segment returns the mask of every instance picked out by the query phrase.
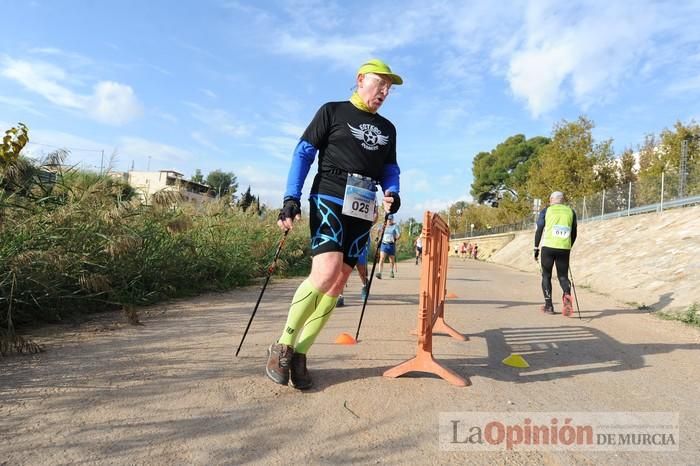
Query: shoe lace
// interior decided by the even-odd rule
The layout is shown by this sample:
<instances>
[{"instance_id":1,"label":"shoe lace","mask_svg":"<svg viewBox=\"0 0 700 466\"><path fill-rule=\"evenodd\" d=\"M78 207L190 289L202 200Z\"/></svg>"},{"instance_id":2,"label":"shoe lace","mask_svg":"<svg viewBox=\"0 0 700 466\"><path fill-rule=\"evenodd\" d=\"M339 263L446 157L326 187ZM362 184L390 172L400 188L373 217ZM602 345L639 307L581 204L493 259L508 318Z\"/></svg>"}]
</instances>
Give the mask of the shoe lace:
<instances>
[{"instance_id":1,"label":"shoe lace","mask_svg":"<svg viewBox=\"0 0 700 466\"><path fill-rule=\"evenodd\" d=\"M283 368L288 368L290 363L290 361L292 358L290 352L291 354L291 347L284 345L283 345L279 353L279 366Z\"/></svg>"}]
</instances>

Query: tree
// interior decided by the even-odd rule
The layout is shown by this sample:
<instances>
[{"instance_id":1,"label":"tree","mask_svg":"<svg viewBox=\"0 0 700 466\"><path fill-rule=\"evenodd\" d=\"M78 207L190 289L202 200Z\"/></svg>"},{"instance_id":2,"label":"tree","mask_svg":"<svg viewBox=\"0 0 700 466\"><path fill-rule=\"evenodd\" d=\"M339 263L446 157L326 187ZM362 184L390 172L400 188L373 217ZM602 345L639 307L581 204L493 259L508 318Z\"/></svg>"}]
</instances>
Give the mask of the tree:
<instances>
[{"instance_id":1,"label":"tree","mask_svg":"<svg viewBox=\"0 0 700 466\"><path fill-rule=\"evenodd\" d=\"M597 144L592 137L593 122L582 115L574 122L561 121L554 126L552 142L545 146L537 159L530 168L528 184L531 195L538 198L547 199L552 191L563 191L570 200L578 199L614 185L616 181L611 139Z\"/></svg>"},{"instance_id":2,"label":"tree","mask_svg":"<svg viewBox=\"0 0 700 466\"><path fill-rule=\"evenodd\" d=\"M626 185L637 181L637 174L635 169L636 161L633 151L629 148L624 150L620 157L618 168L618 178L621 184Z\"/></svg>"},{"instance_id":3,"label":"tree","mask_svg":"<svg viewBox=\"0 0 700 466\"><path fill-rule=\"evenodd\" d=\"M215 191L218 197L229 194L229 195L234 196L237 190L238 186L237 178L235 174L231 172L224 172L218 169L209 173L206 180L207 184Z\"/></svg>"},{"instance_id":4,"label":"tree","mask_svg":"<svg viewBox=\"0 0 700 466\"><path fill-rule=\"evenodd\" d=\"M640 155L639 184L637 199L640 203L658 202L661 190L661 178L663 173L665 180L664 192L666 196L674 196L678 194L678 189L680 162L683 140L687 141L688 157L686 163L686 170L690 175L700 172L700 125L692 121L687 124L677 121L674 125L673 130L664 129L657 140L654 135L647 135L644 142L639 150ZM686 178L686 193L700 193L700 179L697 175Z\"/></svg>"},{"instance_id":5,"label":"tree","mask_svg":"<svg viewBox=\"0 0 700 466\"><path fill-rule=\"evenodd\" d=\"M491 203L497 201L506 191L517 198L522 188L526 185L530 164L543 147L549 143L549 139L544 137L535 137L528 140L521 133L508 138L490 152L481 152L474 157L473 168L474 181L471 188L471 194L478 203Z\"/></svg>"},{"instance_id":6,"label":"tree","mask_svg":"<svg viewBox=\"0 0 700 466\"><path fill-rule=\"evenodd\" d=\"M239 203L239 208L240 206L243 211L246 211L253 203L256 197L252 195L250 186L249 185L247 189L245 192L241 197L241 199Z\"/></svg>"},{"instance_id":7,"label":"tree","mask_svg":"<svg viewBox=\"0 0 700 466\"><path fill-rule=\"evenodd\" d=\"M196 169L195 173L190 180L196 183L200 183L201 184L204 180L203 174L202 173L200 169L198 169L200 168Z\"/></svg>"},{"instance_id":8,"label":"tree","mask_svg":"<svg viewBox=\"0 0 700 466\"><path fill-rule=\"evenodd\" d=\"M635 193L635 197L638 204L645 204L658 201L660 189L661 172L663 168L663 163L661 162L657 148L658 144L654 134L647 134L643 143L638 147L640 168L638 175L638 187Z\"/></svg>"}]
</instances>

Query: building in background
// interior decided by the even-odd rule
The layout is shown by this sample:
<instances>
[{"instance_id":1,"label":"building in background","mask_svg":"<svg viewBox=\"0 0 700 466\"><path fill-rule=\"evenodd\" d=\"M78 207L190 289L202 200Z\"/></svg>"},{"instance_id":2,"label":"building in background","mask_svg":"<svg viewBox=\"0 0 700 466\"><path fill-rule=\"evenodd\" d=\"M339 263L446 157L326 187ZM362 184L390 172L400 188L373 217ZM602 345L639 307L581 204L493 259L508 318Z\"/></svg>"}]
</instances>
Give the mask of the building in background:
<instances>
[{"instance_id":1,"label":"building in background","mask_svg":"<svg viewBox=\"0 0 700 466\"><path fill-rule=\"evenodd\" d=\"M182 174L173 170L162 170L158 171L132 171L120 173L112 173L110 176L119 177L130 184L138 193L146 204L150 204L153 194L159 191L177 191L181 193L185 199L198 203L206 202L216 198L216 193L207 185L189 180L185 179Z\"/></svg>"}]
</instances>

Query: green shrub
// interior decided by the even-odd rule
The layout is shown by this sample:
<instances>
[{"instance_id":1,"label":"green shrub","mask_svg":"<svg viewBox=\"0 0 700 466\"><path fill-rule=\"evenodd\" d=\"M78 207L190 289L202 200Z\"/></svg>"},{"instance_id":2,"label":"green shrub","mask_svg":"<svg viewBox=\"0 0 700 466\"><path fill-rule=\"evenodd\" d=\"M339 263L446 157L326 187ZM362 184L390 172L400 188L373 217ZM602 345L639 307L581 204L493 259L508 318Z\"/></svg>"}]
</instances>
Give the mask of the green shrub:
<instances>
[{"instance_id":1,"label":"green shrub","mask_svg":"<svg viewBox=\"0 0 700 466\"><path fill-rule=\"evenodd\" d=\"M273 218L262 218L251 212L247 213L224 203L213 202L200 206L184 202L176 192L158 193L151 205L143 205L124 184L106 176L69 171L59 172L54 185L40 189L29 178L22 190L0 189L0 327L12 330L14 325L60 321L94 311L124 308L128 311L136 306L213 290L225 290L248 283L266 274L282 235ZM310 269L308 228L300 224L288 237L277 266L277 272L282 275L304 274ZM4 178L0 172L0 187Z\"/></svg>"}]
</instances>

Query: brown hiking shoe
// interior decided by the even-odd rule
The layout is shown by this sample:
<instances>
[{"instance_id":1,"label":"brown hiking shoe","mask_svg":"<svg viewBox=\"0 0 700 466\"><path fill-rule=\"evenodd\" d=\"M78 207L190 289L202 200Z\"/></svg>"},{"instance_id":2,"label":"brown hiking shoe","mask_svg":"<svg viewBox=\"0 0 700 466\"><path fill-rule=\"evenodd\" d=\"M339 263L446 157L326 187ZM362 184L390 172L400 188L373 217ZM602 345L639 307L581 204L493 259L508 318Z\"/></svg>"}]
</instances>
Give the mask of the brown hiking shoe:
<instances>
[{"instance_id":1,"label":"brown hiking shoe","mask_svg":"<svg viewBox=\"0 0 700 466\"><path fill-rule=\"evenodd\" d=\"M312 380L306 366L306 355L300 353L294 352L292 357L291 366L291 382L293 387L300 390L305 390L312 387Z\"/></svg>"},{"instance_id":2,"label":"brown hiking shoe","mask_svg":"<svg viewBox=\"0 0 700 466\"><path fill-rule=\"evenodd\" d=\"M292 358L293 350L291 346L274 343L268 349L268 358L266 368L266 375L276 383L283 385L287 385L289 381L289 374Z\"/></svg>"}]
</instances>

